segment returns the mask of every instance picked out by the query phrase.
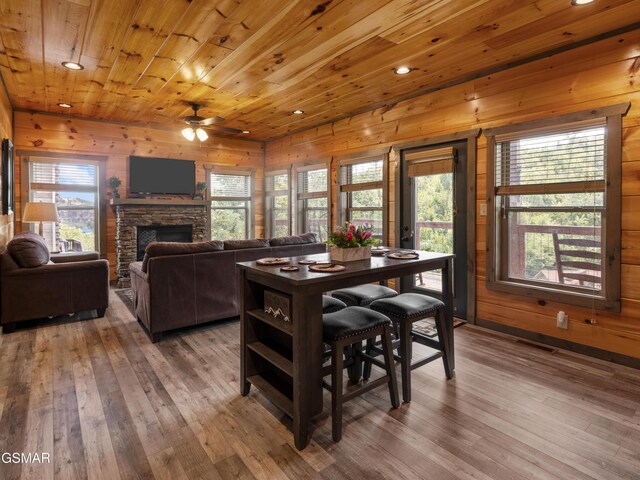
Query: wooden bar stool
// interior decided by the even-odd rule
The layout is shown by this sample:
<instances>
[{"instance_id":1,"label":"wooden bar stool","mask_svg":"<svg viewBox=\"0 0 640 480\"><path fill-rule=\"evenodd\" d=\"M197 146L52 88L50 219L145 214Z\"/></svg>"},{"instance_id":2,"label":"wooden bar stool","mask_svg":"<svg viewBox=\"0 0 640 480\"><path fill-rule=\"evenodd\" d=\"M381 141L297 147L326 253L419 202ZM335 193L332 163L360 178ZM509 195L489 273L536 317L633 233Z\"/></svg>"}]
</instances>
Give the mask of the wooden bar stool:
<instances>
[{"instance_id":1,"label":"wooden bar stool","mask_svg":"<svg viewBox=\"0 0 640 480\"><path fill-rule=\"evenodd\" d=\"M394 297L398 295L396 291L386 286L374 284L365 284L354 287L336 290L332 292L332 296L342 301L348 306L359 306L364 307L368 306L375 300Z\"/></svg>"},{"instance_id":2,"label":"wooden bar stool","mask_svg":"<svg viewBox=\"0 0 640 480\"><path fill-rule=\"evenodd\" d=\"M396 291L386 286L375 284L364 284L354 287L336 290L332 292L332 297L339 300L348 306L354 306L367 307L372 302L379 299L394 297L398 295ZM356 383L360 380L362 373L362 364L360 355L354 355L355 361L349 371L349 377L352 383ZM358 352L362 350L362 344L358 342L349 347L352 350Z\"/></svg>"},{"instance_id":3,"label":"wooden bar stool","mask_svg":"<svg viewBox=\"0 0 640 480\"><path fill-rule=\"evenodd\" d=\"M446 377L449 379L453 377L453 373L448 365L449 345L447 335L447 327L445 317L445 305L442 301L426 295L411 293L405 293L392 298L377 300L371 303L370 308L387 316L395 323L399 325L399 339L394 342L394 348L398 347L398 359L401 365L403 402L411 402L411 371L439 358L443 359ZM434 316L437 333L437 340L412 330L413 323ZM412 344L413 340L438 351L424 358L412 363ZM365 352L369 356L382 354L382 350L376 345L374 340L368 340ZM367 379L370 375L371 365L365 360L363 377Z\"/></svg>"},{"instance_id":4,"label":"wooden bar stool","mask_svg":"<svg viewBox=\"0 0 640 480\"><path fill-rule=\"evenodd\" d=\"M331 375L331 384L326 383L323 379L323 386L331 392L332 402L332 437L335 442L341 441L342 433L342 407L344 403L373 389L383 384L388 384L391 403L394 409L399 406L399 400L391 340L391 321L384 315L366 308L358 307L348 307L339 311L323 315L323 341L331 347L331 364L323 368L323 376ZM362 357L366 362L374 364L385 370L386 374L380 378L369 382L361 387L345 394L343 390L343 369L348 368L355 358L348 358L344 362L343 355L346 347L370 339L375 339L379 334L381 338L383 362L360 351L355 351L353 355Z\"/></svg>"}]
</instances>

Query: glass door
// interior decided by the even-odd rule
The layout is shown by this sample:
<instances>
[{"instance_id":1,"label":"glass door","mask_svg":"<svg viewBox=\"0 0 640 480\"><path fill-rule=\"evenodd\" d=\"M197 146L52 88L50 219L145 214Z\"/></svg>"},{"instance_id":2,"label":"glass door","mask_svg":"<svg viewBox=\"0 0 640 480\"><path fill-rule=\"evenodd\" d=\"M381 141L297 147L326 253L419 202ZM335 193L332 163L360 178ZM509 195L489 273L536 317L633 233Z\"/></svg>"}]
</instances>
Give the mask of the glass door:
<instances>
[{"instance_id":1,"label":"glass door","mask_svg":"<svg viewBox=\"0 0 640 480\"><path fill-rule=\"evenodd\" d=\"M406 249L455 254L453 276L454 314L460 318L466 318L466 174L466 141L406 150L402 151L402 175L401 179L402 197L400 247ZM401 280L401 292L422 293L440 298L441 292L441 270L421 273Z\"/></svg>"}]
</instances>

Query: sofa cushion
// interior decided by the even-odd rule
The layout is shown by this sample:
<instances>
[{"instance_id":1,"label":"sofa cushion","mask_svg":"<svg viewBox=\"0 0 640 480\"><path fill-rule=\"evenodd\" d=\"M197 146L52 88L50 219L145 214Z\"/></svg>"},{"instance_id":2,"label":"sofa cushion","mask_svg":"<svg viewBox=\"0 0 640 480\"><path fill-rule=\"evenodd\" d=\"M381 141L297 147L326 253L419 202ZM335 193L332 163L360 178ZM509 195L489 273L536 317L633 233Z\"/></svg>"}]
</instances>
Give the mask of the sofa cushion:
<instances>
[{"instance_id":1,"label":"sofa cushion","mask_svg":"<svg viewBox=\"0 0 640 480\"><path fill-rule=\"evenodd\" d=\"M185 243L173 242L150 242L145 249L145 253L142 265L142 271L147 272L148 263L149 259L153 257L173 255L185 255L210 252L223 250L223 242L219 241L210 241L206 242Z\"/></svg>"},{"instance_id":2,"label":"sofa cushion","mask_svg":"<svg viewBox=\"0 0 640 480\"><path fill-rule=\"evenodd\" d=\"M265 239L250 239L246 240L228 240L224 242L224 250L236 250L254 248L260 248L269 247L269 240Z\"/></svg>"},{"instance_id":3,"label":"sofa cushion","mask_svg":"<svg viewBox=\"0 0 640 480\"><path fill-rule=\"evenodd\" d=\"M314 233L305 233L305 234L289 236L271 238L269 241L270 245L276 247L276 246L293 245L315 243L319 242L317 235Z\"/></svg>"},{"instance_id":4,"label":"sofa cushion","mask_svg":"<svg viewBox=\"0 0 640 480\"><path fill-rule=\"evenodd\" d=\"M12 239L7 246L7 250L18 265L23 268L32 268L47 264L50 259L50 253L44 239L37 234L33 233L23 232Z\"/></svg>"}]
</instances>

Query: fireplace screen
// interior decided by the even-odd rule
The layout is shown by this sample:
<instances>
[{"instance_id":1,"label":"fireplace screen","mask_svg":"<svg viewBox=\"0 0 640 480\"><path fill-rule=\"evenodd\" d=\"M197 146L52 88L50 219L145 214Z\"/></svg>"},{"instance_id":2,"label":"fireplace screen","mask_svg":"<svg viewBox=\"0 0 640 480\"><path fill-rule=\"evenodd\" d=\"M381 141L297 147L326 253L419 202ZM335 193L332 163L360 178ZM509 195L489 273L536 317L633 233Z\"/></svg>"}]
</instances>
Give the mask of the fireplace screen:
<instances>
[{"instance_id":1,"label":"fireplace screen","mask_svg":"<svg viewBox=\"0 0 640 480\"><path fill-rule=\"evenodd\" d=\"M157 241L162 242L173 242L188 243L192 242L192 225L174 225L170 226L137 226L137 253L136 257L138 261L142 260L144 256L146 246L151 242Z\"/></svg>"}]
</instances>

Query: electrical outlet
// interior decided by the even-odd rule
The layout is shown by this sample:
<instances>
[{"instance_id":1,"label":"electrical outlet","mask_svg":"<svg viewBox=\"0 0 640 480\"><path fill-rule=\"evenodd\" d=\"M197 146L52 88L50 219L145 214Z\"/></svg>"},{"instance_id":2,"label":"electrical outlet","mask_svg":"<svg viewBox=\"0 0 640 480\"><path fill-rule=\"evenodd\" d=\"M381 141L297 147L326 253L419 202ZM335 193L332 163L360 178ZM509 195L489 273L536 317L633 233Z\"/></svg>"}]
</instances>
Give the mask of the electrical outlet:
<instances>
[{"instance_id":1,"label":"electrical outlet","mask_svg":"<svg viewBox=\"0 0 640 480\"><path fill-rule=\"evenodd\" d=\"M480 215L482 216L486 216L487 214L487 204L485 203L481 203L480 206Z\"/></svg>"},{"instance_id":2,"label":"electrical outlet","mask_svg":"<svg viewBox=\"0 0 640 480\"><path fill-rule=\"evenodd\" d=\"M565 314L565 312L560 310L557 314L557 327L561 329L568 329L568 324L569 316Z\"/></svg>"}]
</instances>

